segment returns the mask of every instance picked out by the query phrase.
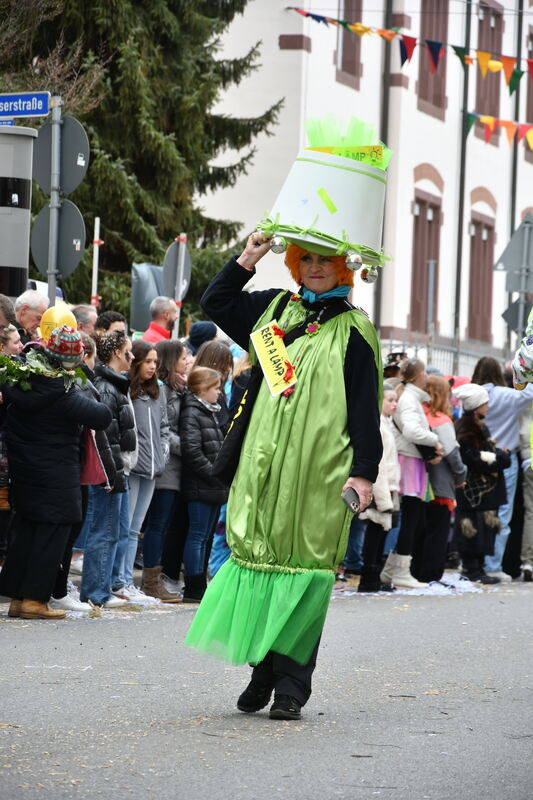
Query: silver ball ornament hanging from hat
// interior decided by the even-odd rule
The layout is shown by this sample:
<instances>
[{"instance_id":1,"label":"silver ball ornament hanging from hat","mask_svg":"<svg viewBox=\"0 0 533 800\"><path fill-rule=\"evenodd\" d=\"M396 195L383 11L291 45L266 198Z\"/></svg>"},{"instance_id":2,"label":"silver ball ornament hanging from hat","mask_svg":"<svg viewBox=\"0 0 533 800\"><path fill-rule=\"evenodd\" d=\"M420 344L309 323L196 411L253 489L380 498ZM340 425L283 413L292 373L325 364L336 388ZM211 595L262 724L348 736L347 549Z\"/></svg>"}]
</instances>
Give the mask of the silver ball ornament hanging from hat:
<instances>
[{"instance_id":1,"label":"silver ball ornament hanging from hat","mask_svg":"<svg viewBox=\"0 0 533 800\"><path fill-rule=\"evenodd\" d=\"M361 267L363 263L362 258L360 254L354 251L348 251L346 255L346 267L353 271L357 271Z\"/></svg>"},{"instance_id":2,"label":"silver ball ornament hanging from hat","mask_svg":"<svg viewBox=\"0 0 533 800\"><path fill-rule=\"evenodd\" d=\"M281 236L273 236L270 242L270 248L273 253L277 254L281 254L285 252L287 248L287 242L285 238Z\"/></svg>"},{"instance_id":3,"label":"silver ball ornament hanging from hat","mask_svg":"<svg viewBox=\"0 0 533 800\"><path fill-rule=\"evenodd\" d=\"M376 267L372 266L367 266L362 269L361 274L361 278L365 283L370 284L374 283L378 277L378 271Z\"/></svg>"}]
</instances>

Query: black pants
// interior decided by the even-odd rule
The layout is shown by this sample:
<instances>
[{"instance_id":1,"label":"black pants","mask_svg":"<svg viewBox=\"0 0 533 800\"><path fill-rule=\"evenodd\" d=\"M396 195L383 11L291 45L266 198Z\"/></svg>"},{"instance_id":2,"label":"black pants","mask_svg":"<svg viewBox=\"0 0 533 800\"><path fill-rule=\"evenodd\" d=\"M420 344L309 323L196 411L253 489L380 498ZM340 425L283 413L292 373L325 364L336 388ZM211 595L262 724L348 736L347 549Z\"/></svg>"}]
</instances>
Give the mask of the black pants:
<instances>
[{"instance_id":1,"label":"black pants","mask_svg":"<svg viewBox=\"0 0 533 800\"><path fill-rule=\"evenodd\" d=\"M13 523L13 532L14 538L4 566L0 574L0 594L17 599L30 599L46 603L51 596L58 569L72 525L40 522L27 519L16 512Z\"/></svg>"},{"instance_id":2,"label":"black pants","mask_svg":"<svg viewBox=\"0 0 533 800\"><path fill-rule=\"evenodd\" d=\"M82 521L73 525L72 526L58 570L52 594L53 598L60 599L66 596L68 577L72 558L73 546L81 531L86 515L88 503L88 486L81 485L82 503Z\"/></svg>"},{"instance_id":3,"label":"black pants","mask_svg":"<svg viewBox=\"0 0 533 800\"><path fill-rule=\"evenodd\" d=\"M401 498L401 514L402 512L401 524L396 547L396 553L400 555L412 555L415 536L419 536L418 529L424 527L425 521L425 508L426 504L418 498L406 495Z\"/></svg>"},{"instance_id":4,"label":"black pants","mask_svg":"<svg viewBox=\"0 0 533 800\"><path fill-rule=\"evenodd\" d=\"M12 510L2 510L0 513L0 563L4 562L11 543L12 535L12 530L11 532L13 512Z\"/></svg>"},{"instance_id":5,"label":"black pants","mask_svg":"<svg viewBox=\"0 0 533 800\"><path fill-rule=\"evenodd\" d=\"M161 559L162 572L167 576L173 580L178 580L183 559L183 553L189 525L187 501L186 502L180 492L180 497L175 509L173 517L166 532L163 547Z\"/></svg>"},{"instance_id":6,"label":"black pants","mask_svg":"<svg viewBox=\"0 0 533 800\"><path fill-rule=\"evenodd\" d=\"M411 565L411 572L418 580L426 582L439 581L442 577L445 567L448 538L449 538L451 513L447 507L434 503L427 503L425 511L425 526L419 526L415 533L413 549L413 557Z\"/></svg>"},{"instance_id":7,"label":"black pants","mask_svg":"<svg viewBox=\"0 0 533 800\"><path fill-rule=\"evenodd\" d=\"M363 546L363 566L366 567L381 565L384 545L388 531L385 531L383 527L377 523L369 520L366 528Z\"/></svg>"},{"instance_id":8,"label":"black pants","mask_svg":"<svg viewBox=\"0 0 533 800\"><path fill-rule=\"evenodd\" d=\"M277 694L283 694L292 696L303 706L307 701L311 694L312 675L316 666L316 662L320 639L319 639L306 665L301 665L289 657L270 650L263 660L253 668L252 675L253 680L273 688Z\"/></svg>"}]
</instances>

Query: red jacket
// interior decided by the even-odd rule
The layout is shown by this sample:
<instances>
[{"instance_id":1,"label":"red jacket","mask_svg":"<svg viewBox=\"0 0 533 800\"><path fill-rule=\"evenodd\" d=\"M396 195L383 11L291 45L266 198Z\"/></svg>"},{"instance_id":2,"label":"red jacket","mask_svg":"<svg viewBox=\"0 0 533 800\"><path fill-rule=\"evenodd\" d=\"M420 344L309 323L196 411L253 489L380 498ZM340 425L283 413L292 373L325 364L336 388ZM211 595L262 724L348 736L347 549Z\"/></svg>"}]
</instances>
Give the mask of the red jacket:
<instances>
[{"instance_id":1,"label":"red jacket","mask_svg":"<svg viewBox=\"0 0 533 800\"><path fill-rule=\"evenodd\" d=\"M149 342L153 343L157 343L158 341L170 339L170 331L156 323L153 320L143 335L142 339Z\"/></svg>"}]
</instances>

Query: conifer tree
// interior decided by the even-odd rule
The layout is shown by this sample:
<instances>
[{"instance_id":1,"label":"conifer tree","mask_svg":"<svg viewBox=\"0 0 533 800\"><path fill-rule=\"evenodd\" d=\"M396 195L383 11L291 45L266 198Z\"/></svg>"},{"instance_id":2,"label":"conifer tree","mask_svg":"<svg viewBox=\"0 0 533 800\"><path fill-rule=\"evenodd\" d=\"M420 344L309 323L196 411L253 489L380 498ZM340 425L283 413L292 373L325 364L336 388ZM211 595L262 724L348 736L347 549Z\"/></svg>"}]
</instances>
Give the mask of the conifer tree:
<instances>
[{"instance_id":1,"label":"conifer tree","mask_svg":"<svg viewBox=\"0 0 533 800\"><path fill-rule=\"evenodd\" d=\"M61 13L37 21L25 59L45 58L61 42L66 43L65 58L81 47L80 71L102 64L103 75L96 89L102 94L98 106L76 115L85 126L91 143L91 164L86 178L71 198L79 206L90 232L94 216L101 215L105 245L101 252L105 286L117 284L110 272L129 273L132 261L160 263L165 248L181 230L187 232L193 247L222 247L236 238L240 225L236 220L217 220L206 217L196 205L195 196L207 190L231 186L246 169L253 156L253 138L259 134L272 132L281 103L266 110L260 117L239 119L212 111L224 88L240 81L257 67L260 43L254 43L244 57L233 59L220 58L220 36L237 14L243 12L249 0L62 0ZM214 168L210 163L226 148L240 152L234 165ZM86 288L89 276L81 267L66 284ZM42 89L57 90L52 77ZM36 192L36 208L46 200ZM68 102L63 112L70 113Z\"/></svg>"}]
</instances>

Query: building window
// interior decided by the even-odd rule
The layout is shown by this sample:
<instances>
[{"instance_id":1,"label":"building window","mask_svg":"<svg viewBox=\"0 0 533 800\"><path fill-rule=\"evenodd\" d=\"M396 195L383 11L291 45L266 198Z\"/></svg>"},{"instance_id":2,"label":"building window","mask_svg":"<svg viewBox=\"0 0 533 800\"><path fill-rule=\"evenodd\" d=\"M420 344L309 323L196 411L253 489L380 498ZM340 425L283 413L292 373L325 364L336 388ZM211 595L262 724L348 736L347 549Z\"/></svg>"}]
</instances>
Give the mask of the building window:
<instances>
[{"instance_id":1,"label":"building window","mask_svg":"<svg viewBox=\"0 0 533 800\"><path fill-rule=\"evenodd\" d=\"M418 109L444 121L447 102L446 93L446 60L445 43L436 73L431 72L431 63L429 54L424 42L427 39L439 42L446 43L448 35L448 0L422 0L420 31L419 60L419 69L417 89L418 93Z\"/></svg>"},{"instance_id":2,"label":"building window","mask_svg":"<svg viewBox=\"0 0 533 800\"><path fill-rule=\"evenodd\" d=\"M440 235L441 215L441 199L425 192L416 191L413 206L413 237L412 260L411 293L410 326L411 330L425 333L429 333L429 320L428 309L431 303L434 323L437 319ZM434 275L434 288L431 299L429 298L431 261L437 262L433 265Z\"/></svg>"},{"instance_id":3,"label":"building window","mask_svg":"<svg viewBox=\"0 0 533 800\"><path fill-rule=\"evenodd\" d=\"M477 49L495 55L501 54L502 50L503 26L503 6L493 0L483 0L478 6L478 42ZM484 79L478 69L476 88L476 112L483 115L499 116L501 76L499 72L493 73L488 71ZM485 126L477 121L476 126L476 135L483 139L485 131ZM492 143L497 145L499 141L499 128L490 139Z\"/></svg>"},{"instance_id":4,"label":"building window","mask_svg":"<svg viewBox=\"0 0 533 800\"><path fill-rule=\"evenodd\" d=\"M473 212L470 227L470 268L469 291L468 320L468 337L477 340L492 343L491 323L492 317L493 274L494 258L494 240L495 236L494 223L489 217Z\"/></svg>"},{"instance_id":5,"label":"building window","mask_svg":"<svg viewBox=\"0 0 533 800\"><path fill-rule=\"evenodd\" d=\"M339 25L337 38L336 65L336 80L355 89L359 89L362 74L361 53L361 37ZM362 0L340 0L338 12L339 18L351 23L362 21Z\"/></svg>"}]
</instances>

